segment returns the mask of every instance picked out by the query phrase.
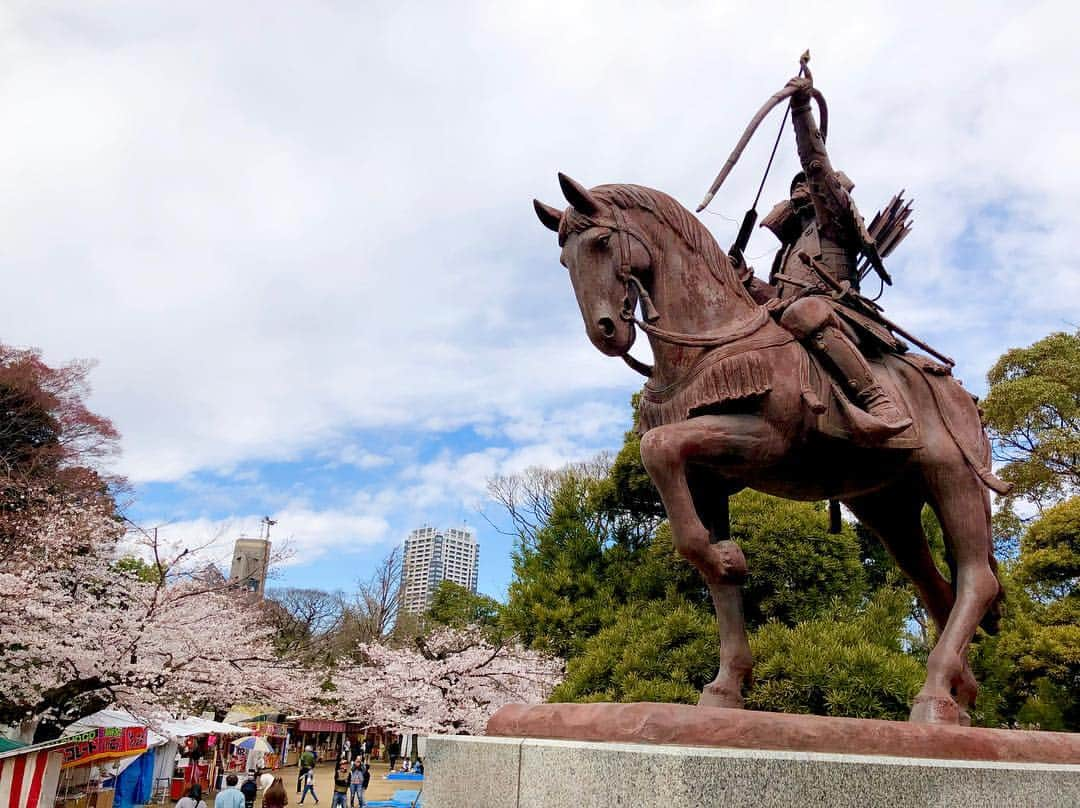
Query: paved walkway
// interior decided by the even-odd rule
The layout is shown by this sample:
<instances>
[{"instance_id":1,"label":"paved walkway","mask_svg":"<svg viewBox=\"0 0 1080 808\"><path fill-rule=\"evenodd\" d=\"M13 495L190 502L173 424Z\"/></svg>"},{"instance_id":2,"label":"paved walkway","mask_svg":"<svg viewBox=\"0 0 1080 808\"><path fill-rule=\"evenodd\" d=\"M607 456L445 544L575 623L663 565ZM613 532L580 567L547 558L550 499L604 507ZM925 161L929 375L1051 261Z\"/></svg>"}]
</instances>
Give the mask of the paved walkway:
<instances>
[{"instance_id":1,"label":"paved walkway","mask_svg":"<svg viewBox=\"0 0 1080 808\"><path fill-rule=\"evenodd\" d=\"M371 761L371 778L364 797L368 800L380 800L389 799L398 789L417 790L422 788L423 783L419 781L390 781L383 779L388 772L388 764L384 761ZM333 775L334 768L332 762L324 761L316 765L315 793L318 797L319 808L331 808L334 788ZM275 776L280 776L284 784L290 808L294 808L299 802L300 796L295 792L299 769L296 765L270 772ZM209 808L214 808L213 793L204 795L204 800ZM262 792L260 791L256 799L255 808L262 808ZM303 804L306 808L315 804L309 795ZM175 801L170 800L168 804L175 805Z\"/></svg>"},{"instance_id":2,"label":"paved walkway","mask_svg":"<svg viewBox=\"0 0 1080 808\"><path fill-rule=\"evenodd\" d=\"M417 790L422 786L422 782L402 781L388 781L383 779L388 772L388 764L384 761L371 761L371 778L364 798L371 800L389 799L397 789L405 789ZM315 792L318 796L320 808L330 808L334 789L333 778L334 767L331 761L324 761L315 766ZM298 775L298 767L293 766L284 768L272 773L283 778L291 807L299 804L299 798L296 794L296 783ZM256 808L262 808L261 793L256 803ZM307 806L313 804L310 795L303 804Z\"/></svg>"}]
</instances>

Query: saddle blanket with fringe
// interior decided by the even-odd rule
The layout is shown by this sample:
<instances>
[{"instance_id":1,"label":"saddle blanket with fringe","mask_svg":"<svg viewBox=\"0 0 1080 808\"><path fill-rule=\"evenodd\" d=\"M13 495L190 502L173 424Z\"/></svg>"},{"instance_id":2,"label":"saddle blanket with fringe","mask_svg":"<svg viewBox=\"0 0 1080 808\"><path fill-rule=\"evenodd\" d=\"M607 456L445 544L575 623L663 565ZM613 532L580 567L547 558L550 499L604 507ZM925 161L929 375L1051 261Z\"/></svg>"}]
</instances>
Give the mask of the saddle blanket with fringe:
<instances>
[{"instance_id":1,"label":"saddle blanket with fringe","mask_svg":"<svg viewBox=\"0 0 1080 808\"><path fill-rule=\"evenodd\" d=\"M731 343L714 348L703 354L680 380L661 388L647 382L643 388L639 406L638 433L642 434L657 426L684 421L706 408L737 400L751 399L765 395L771 390L771 366L759 353L763 349L781 346L795 340L791 334L781 329L765 329Z\"/></svg>"}]
</instances>

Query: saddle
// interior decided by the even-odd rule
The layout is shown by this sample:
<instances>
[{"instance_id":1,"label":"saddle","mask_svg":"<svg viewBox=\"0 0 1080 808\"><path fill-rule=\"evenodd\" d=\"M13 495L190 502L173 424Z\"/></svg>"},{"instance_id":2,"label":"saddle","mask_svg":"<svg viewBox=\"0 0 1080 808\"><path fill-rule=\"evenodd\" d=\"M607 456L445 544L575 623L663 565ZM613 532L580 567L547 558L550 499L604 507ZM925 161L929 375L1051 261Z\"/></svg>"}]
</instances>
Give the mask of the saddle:
<instances>
[{"instance_id":1,"label":"saddle","mask_svg":"<svg viewBox=\"0 0 1080 808\"><path fill-rule=\"evenodd\" d=\"M804 351L802 374L804 397L813 413L815 430L824 436L878 449L896 449L907 450L921 448L923 444L917 419L892 364L900 360L888 354L867 360L875 378L901 412L912 419L912 426L882 442L869 442L863 437L867 430L860 428L861 424L868 423L870 416L856 404L849 399L831 373L811 351ZM925 357L917 357L938 368L945 369ZM935 372L929 368L924 368L924 372Z\"/></svg>"}]
</instances>

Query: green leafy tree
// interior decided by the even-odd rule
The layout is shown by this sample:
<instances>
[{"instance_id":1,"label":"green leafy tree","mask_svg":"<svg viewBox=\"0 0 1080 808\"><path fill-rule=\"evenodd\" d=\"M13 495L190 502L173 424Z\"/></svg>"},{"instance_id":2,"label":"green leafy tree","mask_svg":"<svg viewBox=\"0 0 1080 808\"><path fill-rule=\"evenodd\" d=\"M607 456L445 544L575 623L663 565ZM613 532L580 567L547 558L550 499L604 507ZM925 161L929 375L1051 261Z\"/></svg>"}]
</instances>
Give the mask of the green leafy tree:
<instances>
[{"instance_id":1,"label":"green leafy tree","mask_svg":"<svg viewBox=\"0 0 1080 808\"><path fill-rule=\"evenodd\" d=\"M828 612L791 628L773 620L751 634L750 641L756 659L754 683L747 694L747 706L762 710L862 717L905 719L926 672L921 663L903 650L904 620L909 607L907 594L897 590L882 590L861 612L836 600ZM715 622L706 611L679 598L621 606L616 621L585 643L581 653L569 661L566 678L553 694L553 701L650 701L696 703L702 689L716 674L719 652Z\"/></svg>"},{"instance_id":2,"label":"green leafy tree","mask_svg":"<svg viewBox=\"0 0 1080 808\"><path fill-rule=\"evenodd\" d=\"M604 539L590 501L593 480L584 475L570 472L563 475L551 498L549 519L526 541L522 539L513 555L514 575L504 613L505 626L528 646L567 658L579 652L588 638L594 635L610 620L616 605L611 587L605 576Z\"/></svg>"},{"instance_id":3,"label":"green leafy tree","mask_svg":"<svg viewBox=\"0 0 1080 808\"><path fill-rule=\"evenodd\" d=\"M494 629L499 623L502 606L494 598L473 592L467 588L448 580L442 580L435 590L431 604L426 613L429 620L439 624L460 628L471 625Z\"/></svg>"},{"instance_id":4,"label":"green leafy tree","mask_svg":"<svg viewBox=\"0 0 1080 808\"><path fill-rule=\"evenodd\" d=\"M747 490L731 498L731 535L742 549L747 559L749 574L744 590L744 608L748 624L752 627L773 619L789 625L817 616L838 600L845 605L855 605L866 594L866 577L861 558L859 540L851 526L845 524L838 535L828 533L828 514L822 503L811 504L786 500Z\"/></svg>"},{"instance_id":5,"label":"green leafy tree","mask_svg":"<svg viewBox=\"0 0 1080 808\"><path fill-rule=\"evenodd\" d=\"M996 459L1004 462L999 475L1015 486L1011 498L1029 499L1041 509L1061 498L1080 491L1080 332L1052 334L1028 347L1012 349L1004 354L988 373L989 392L981 405L994 442Z\"/></svg>"},{"instance_id":6,"label":"green leafy tree","mask_svg":"<svg viewBox=\"0 0 1080 808\"><path fill-rule=\"evenodd\" d=\"M155 584L162 583L164 579L164 572L161 567L134 556L124 556L114 562L113 569L119 573L132 576L144 582Z\"/></svg>"},{"instance_id":7,"label":"green leafy tree","mask_svg":"<svg viewBox=\"0 0 1080 808\"><path fill-rule=\"evenodd\" d=\"M747 706L756 709L792 713L903 720L907 719L911 703L926 676L922 663L904 651L904 623L910 607L909 595L901 590L882 589L859 610L838 600L832 609L792 627L775 621L765 624L749 638L755 659L754 682L747 696Z\"/></svg>"},{"instance_id":8,"label":"green leafy tree","mask_svg":"<svg viewBox=\"0 0 1080 808\"><path fill-rule=\"evenodd\" d=\"M998 636L980 639L973 656L973 666L983 685L978 704L980 722L987 725L1034 725L1045 729L1080 730L1080 497L1075 497L1044 510L1040 517L1030 524L1020 540L1020 556L1004 579L1007 591L1007 611Z\"/></svg>"},{"instance_id":9,"label":"green leafy tree","mask_svg":"<svg viewBox=\"0 0 1080 808\"><path fill-rule=\"evenodd\" d=\"M696 703L701 690L714 676L718 665L719 649L715 622L702 608L674 598L622 606L614 623L586 641L580 654L569 660L566 678L552 695L552 701L610 701L623 702L648 701Z\"/></svg>"}]
</instances>

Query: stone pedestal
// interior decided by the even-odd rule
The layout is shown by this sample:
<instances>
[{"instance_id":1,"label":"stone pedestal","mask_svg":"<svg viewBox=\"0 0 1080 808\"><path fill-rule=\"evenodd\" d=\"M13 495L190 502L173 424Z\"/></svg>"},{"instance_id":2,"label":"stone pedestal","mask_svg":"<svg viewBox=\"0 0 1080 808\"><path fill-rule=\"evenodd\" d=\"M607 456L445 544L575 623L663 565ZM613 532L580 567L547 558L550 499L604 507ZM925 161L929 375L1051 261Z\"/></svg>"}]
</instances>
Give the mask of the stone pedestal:
<instances>
[{"instance_id":1,"label":"stone pedestal","mask_svg":"<svg viewBox=\"0 0 1080 808\"><path fill-rule=\"evenodd\" d=\"M758 751L677 746L511 738L439 736L428 738L423 808L681 808L800 808L805 805L826 808L977 808L1074 808L1080 804L1080 766L921 759L798 752Z\"/></svg>"},{"instance_id":2,"label":"stone pedestal","mask_svg":"<svg viewBox=\"0 0 1080 808\"><path fill-rule=\"evenodd\" d=\"M488 738L436 736L428 740L424 808L577 808L581 806L692 808L739 806L917 807L932 806L1080 806L1080 736L1062 733L1023 732L779 714L661 704L523 705L504 708L488 724Z\"/></svg>"}]
</instances>

